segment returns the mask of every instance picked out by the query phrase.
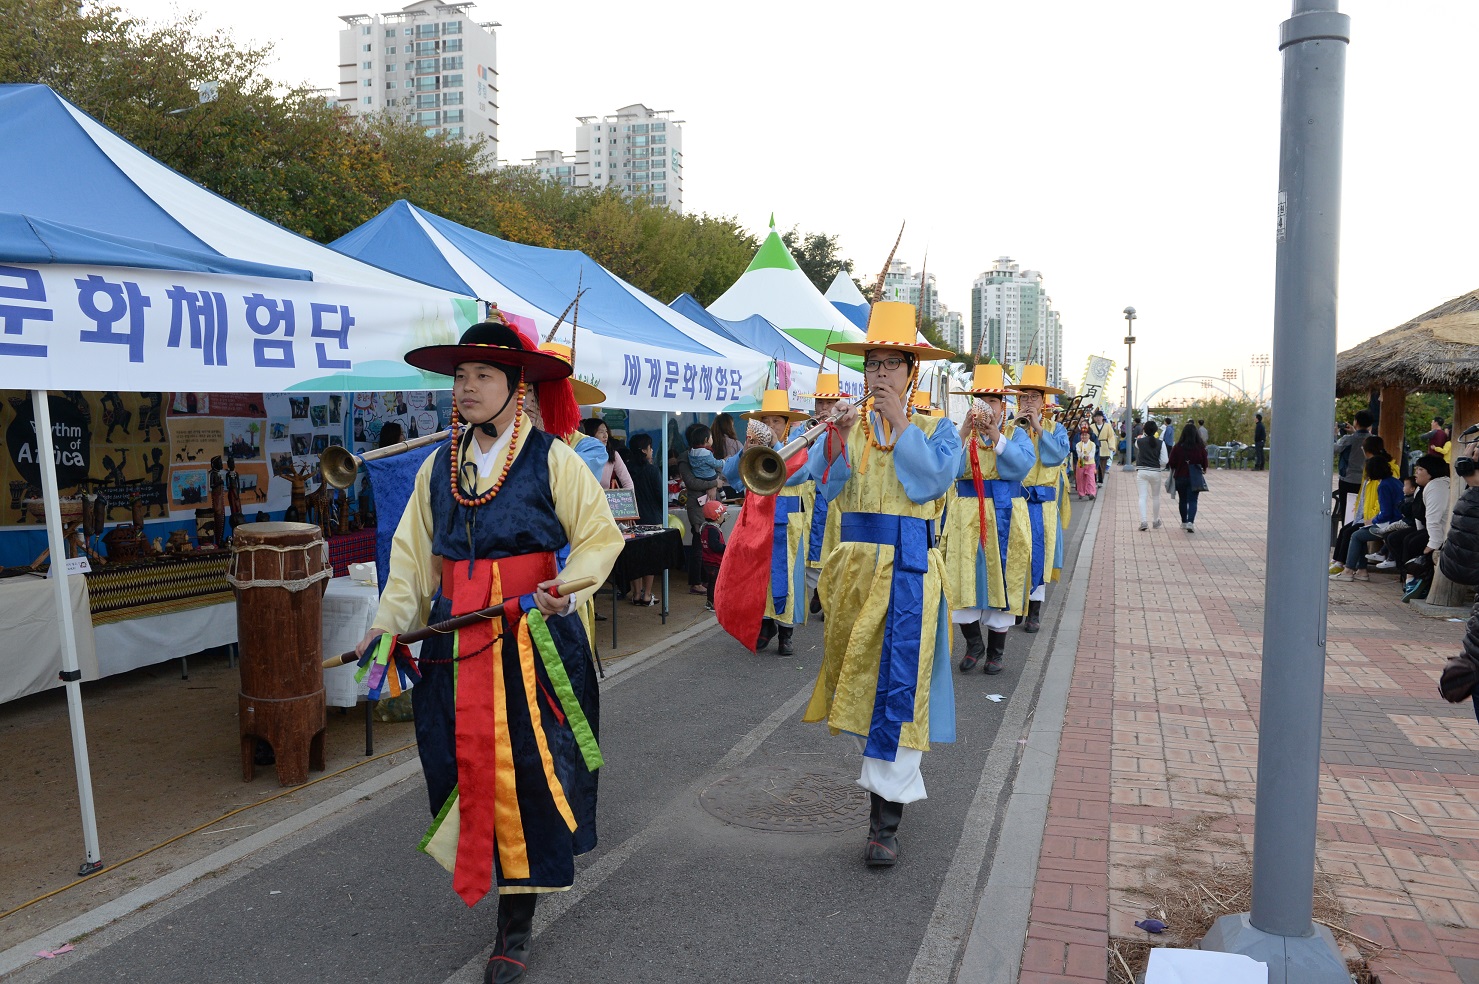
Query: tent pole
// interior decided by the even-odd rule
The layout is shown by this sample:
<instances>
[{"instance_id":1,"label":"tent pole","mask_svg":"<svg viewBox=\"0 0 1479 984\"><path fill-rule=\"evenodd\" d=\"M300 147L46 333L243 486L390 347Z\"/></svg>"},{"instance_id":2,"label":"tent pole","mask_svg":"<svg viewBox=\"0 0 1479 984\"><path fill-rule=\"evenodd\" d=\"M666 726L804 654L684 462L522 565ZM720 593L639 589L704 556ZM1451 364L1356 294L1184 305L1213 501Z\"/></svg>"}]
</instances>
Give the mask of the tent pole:
<instances>
[{"instance_id":1,"label":"tent pole","mask_svg":"<svg viewBox=\"0 0 1479 984\"><path fill-rule=\"evenodd\" d=\"M668 488L669 475L668 471L669 449L669 414L665 411L662 415L661 472L661 489L662 515L664 523L664 530L668 528L669 493ZM669 597L670 584L669 571L665 568L662 575L663 583L662 621L664 625L670 610ZM686 556L687 545L685 542L684 547Z\"/></svg>"},{"instance_id":2,"label":"tent pole","mask_svg":"<svg viewBox=\"0 0 1479 984\"><path fill-rule=\"evenodd\" d=\"M80 676L68 578L66 572L66 544L63 537L59 500L59 489L53 445L48 390L32 390L32 398L35 429L42 475L42 484L50 561L62 647L62 663L85 844L85 862L78 868L81 876L102 868L80 687Z\"/></svg>"}]
</instances>

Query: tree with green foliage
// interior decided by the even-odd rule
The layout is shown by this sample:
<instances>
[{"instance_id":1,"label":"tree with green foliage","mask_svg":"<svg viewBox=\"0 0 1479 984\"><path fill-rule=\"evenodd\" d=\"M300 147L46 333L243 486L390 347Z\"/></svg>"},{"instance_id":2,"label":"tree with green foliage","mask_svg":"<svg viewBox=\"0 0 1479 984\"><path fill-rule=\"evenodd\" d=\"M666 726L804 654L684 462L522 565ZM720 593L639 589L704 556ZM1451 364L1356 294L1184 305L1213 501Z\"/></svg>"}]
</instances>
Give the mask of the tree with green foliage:
<instances>
[{"instance_id":1,"label":"tree with green foliage","mask_svg":"<svg viewBox=\"0 0 1479 984\"><path fill-rule=\"evenodd\" d=\"M840 256L839 236L818 232L801 233L798 226L794 226L780 237L802 271L819 291L826 292L840 271L851 275L854 268L853 260Z\"/></svg>"},{"instance_id":2,"label":"tree with green foliage","mask_svg":"<svg viewBox=\"0 0 1479 984\"><path fill-rule=\"evenodd\" d=\"M1178 423L1178 427L1189 420L1205 420L1208 431L1208 444L1225 445L1236 441L1243 444L1252 444L1256 413L1263 414L1271 445L1275 443L1273 419L1269 408L1262 408L1253 400L1220 395L1193 401L1173 412L1152 411L1158 419L1171 415Z\"/></svg>"}]
</instances>

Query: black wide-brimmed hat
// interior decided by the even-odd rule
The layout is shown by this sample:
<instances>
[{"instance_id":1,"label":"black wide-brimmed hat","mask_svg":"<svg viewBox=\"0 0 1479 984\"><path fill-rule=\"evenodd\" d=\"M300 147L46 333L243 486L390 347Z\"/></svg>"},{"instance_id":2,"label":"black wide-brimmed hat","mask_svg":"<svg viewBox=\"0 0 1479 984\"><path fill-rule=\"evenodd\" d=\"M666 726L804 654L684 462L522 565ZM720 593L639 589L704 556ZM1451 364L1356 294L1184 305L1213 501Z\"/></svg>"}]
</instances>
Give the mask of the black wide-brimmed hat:
<instances>
[{"instance_id":1,"label":"black wide-brimmed hat","mask_svg":"<svg viewBox=\"0 0 1479 984\"><path fill-rule=\"evenodd\" d=\"M555 356L531 349L515 329L504 322L495 308L490 314L490 320L469 327L457 344L424 346L407 352L403 359L413 367L449 376L454 375L457 364L474 362L522 368L525 381L532 383L562 379L571 376L572 366Z\"/></svg>"}]
</instances>

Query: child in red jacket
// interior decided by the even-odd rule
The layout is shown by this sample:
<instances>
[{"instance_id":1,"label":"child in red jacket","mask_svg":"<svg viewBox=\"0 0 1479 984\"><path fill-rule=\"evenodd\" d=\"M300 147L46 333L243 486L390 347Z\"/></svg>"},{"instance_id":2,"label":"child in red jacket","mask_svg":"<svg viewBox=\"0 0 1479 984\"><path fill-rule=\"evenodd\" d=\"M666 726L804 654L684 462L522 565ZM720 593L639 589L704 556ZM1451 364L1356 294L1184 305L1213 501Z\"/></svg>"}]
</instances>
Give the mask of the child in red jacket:
<instances>
[{"instance_id":1,"label":"child in red jacket","mask_svg":"<svg viewBox=\"0 0 1479 984\"><path fill-rule=\"evenodd\" d=\"M705 611L714 612L714 590L726 545L725 537L721 527L727 512L726 506L721 502L712 499L703 505L704 521L699 530L700 555L704 583L706 588Z\"/></svg>"}]
</instances>

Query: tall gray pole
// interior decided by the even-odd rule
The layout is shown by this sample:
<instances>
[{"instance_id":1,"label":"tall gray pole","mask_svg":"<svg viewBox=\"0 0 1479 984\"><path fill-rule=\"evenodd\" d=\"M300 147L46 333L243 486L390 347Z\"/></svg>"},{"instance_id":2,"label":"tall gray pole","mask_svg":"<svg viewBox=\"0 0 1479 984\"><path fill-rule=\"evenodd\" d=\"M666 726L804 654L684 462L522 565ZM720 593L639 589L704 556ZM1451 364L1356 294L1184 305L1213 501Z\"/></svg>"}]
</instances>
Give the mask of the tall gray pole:
<instances>
[{"instance_id":1,"label":"tall gray pole","mask_svg":"<svg viewBox=\"0 0 1479 984\"><path fill-rule=\"evenodd\" d=\"M1125 341L1127 348L1126 381L1126 401L1124 425L1126 448L1123 470L1131 473L1135 468L1133 457L1134 440L1133 413L1132 364L1134 337L1133 323L1136 313L1134 307L1126 307L1123 312L1127 325Z\"/></svg>"},{"instance_id":2,"label":"tall gray pole","mask_svg":"<svg viewBox=\"0 0 1479 984\"><path fill-rule=\"evenodd\" d=\"M1329 931L1311 922L1328 594L1325 569L1329 544L1331 465L1328 436L1333 426L1343 91L1350 18L1338 12L1336 0L1293 0L1293 16L1281 26L1280 46L1284 60L1277 232L1273 381L1281 396L1281 419L1299 422L1280 431L1281 452L1270 471L1252 912L1221 917L1203 942L1203 948L1248 954L1269 964L1269 984L1348 984L1349 976Z\"/></svg>"}]
</instances>

